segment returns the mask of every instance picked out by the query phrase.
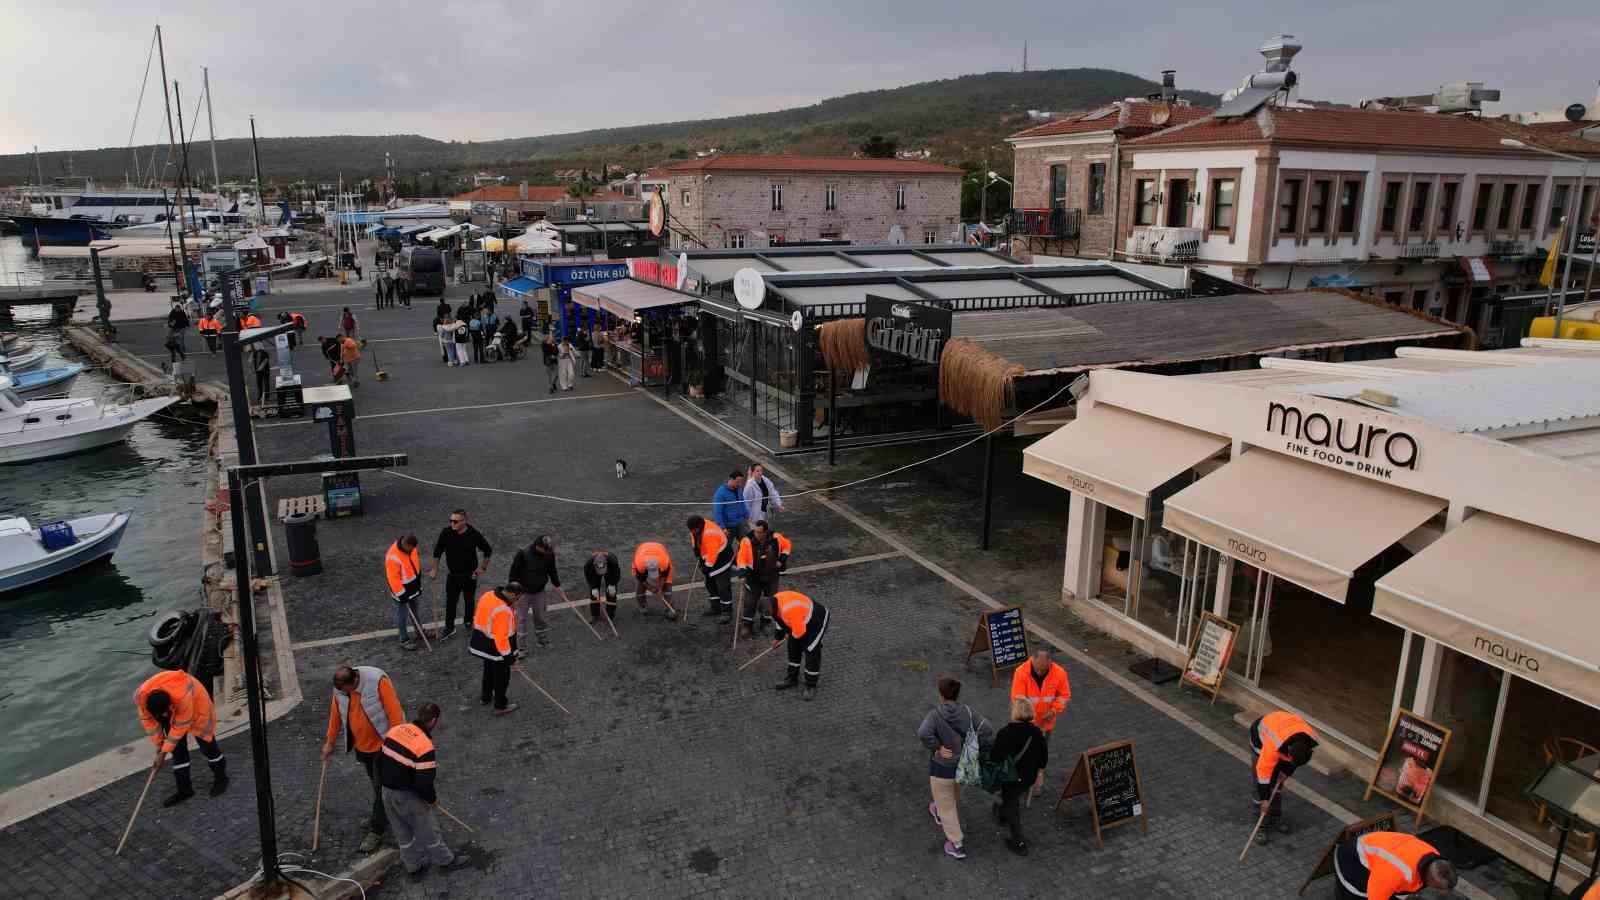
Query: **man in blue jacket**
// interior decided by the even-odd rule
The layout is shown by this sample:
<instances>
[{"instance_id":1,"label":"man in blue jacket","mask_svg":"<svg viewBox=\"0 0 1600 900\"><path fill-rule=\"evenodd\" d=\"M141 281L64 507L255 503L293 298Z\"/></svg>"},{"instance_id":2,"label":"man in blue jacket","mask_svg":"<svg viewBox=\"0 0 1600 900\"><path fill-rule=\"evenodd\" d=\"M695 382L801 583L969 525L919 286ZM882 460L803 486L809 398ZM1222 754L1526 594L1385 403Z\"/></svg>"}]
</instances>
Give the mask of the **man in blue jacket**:
<instances>
[{"instance_id":1,"label":"man in blue jacket","mask_svg":"<svg viewBox=\"0 0 1600 900\"><path fill-rule=\"evenodd\" d=\"M742 497L744 473L736 468L729 475L725 483L716 490L713 497L713 519L727 533L730 543L735 546L748 534L748 511Z\"/></svg>"}]
</instances>

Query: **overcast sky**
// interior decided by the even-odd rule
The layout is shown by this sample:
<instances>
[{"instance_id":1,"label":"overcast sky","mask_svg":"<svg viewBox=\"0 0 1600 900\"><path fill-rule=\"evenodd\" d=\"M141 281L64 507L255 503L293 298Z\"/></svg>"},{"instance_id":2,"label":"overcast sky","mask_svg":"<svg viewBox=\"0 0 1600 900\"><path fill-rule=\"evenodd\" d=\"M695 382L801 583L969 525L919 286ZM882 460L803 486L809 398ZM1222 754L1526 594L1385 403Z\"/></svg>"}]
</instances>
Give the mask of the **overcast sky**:
<instances>
[{"instance_id":1,"label":"overcast sky","mask_svg":"<svg viewBox=\"0 0 1600 900\"><path fill-rule=\"evenodd\" d=\"M1372 96L1430 92L1443 82L1477 80L1504 92L1490 113L1556 108L1596 99L1600 15L1591 2L1518 0L1512 13L1504 0L1426 0L1363 2L1213 0L1206 4L1088 0L1013 0L1007 3L744 0L581 3L544 0L446 0L339 3L284 0L263 4L130 0L0 0L6 68L0 83L0 153L128 145L154 23L164 25L169 79L180 81L187 121L201 95L201 66L210 66L218 137L247 137L250 113L264 136L417 133L441 139L478 140L774 110L848 93L970 73L1020 68L1023 40L1029 41L1029 68L1106 67L1155 78L1162 68L1176 68L1180 86L1221 92L1260 66L1254 47L1280 30L1293 34L1306 46L1297 61L1304 96L1350 102ZM153 63L135 143L166 141L156 70Z\"/></svg>"}]
</instances>

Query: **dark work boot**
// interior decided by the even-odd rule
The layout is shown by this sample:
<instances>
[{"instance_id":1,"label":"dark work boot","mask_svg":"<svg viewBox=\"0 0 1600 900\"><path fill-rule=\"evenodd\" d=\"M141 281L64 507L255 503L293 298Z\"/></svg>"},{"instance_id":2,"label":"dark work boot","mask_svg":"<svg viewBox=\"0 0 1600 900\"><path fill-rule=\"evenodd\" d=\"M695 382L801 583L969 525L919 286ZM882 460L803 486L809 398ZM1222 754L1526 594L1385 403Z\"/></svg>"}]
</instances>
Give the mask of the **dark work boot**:
<instances>
[{"instance_id":1,"label":"dark work boot","mask_svg":"<svg viewBox=\"0 0 1600 900\"><path fill-rule=\"evenodd\" d=\"M185 767L181 769L175 769L174 772L177 788L175 792L167 797L162 803L163 807L173 807L194 796L189 768Z\"/></svg>"},{"instance_id":2,"label":"dark work boot","mask_svg":"<svg viewBox=\"0 0 1600 900\"><path fill-rule=\"evenodd\" d=\"M219 796L226 791L229 781L226 771L226 762L225 757L215 762L208 762L213 776L210 792L210 796L214 797Z\"/></svg>"}]
</instances>

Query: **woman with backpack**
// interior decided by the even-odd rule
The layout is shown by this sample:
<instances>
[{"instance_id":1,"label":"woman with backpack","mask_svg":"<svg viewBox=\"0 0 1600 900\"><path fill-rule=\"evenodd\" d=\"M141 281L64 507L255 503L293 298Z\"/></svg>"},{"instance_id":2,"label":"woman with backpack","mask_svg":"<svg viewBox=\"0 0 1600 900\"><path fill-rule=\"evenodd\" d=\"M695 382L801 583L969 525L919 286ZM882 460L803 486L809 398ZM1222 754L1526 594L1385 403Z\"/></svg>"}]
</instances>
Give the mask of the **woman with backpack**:
<instances>
[{"instance_id":1,"label":"woman with backpack","mask_svg":"<svg viewBox=\"0 0 1600 900\"><path fill-rule=\"evenodd\" d=\"M927 713L917 732L922 744L930 750L929 777L932 800L928 807L929 814L942 829L946 839L943 847L945 854L959 860L966 858L959 818L960 785L957 781L958 771L965 768L962 777L977 783L980 756L994 741L994 732L989 722L966 705L957 703L962 683L955 678L943 677L938 680L940 703Z\"/></svg>"},{"instance_id":2,"label":"woman with backpack","mask_svg":"<svg viewBox=\"0 0 1600 900\"><path fill-rule=\"evenodd\" d=\"M1019 779L1000 785L1001 799L994 807L995 816L1009 829L1009 838L1004 842L1008 848L1021 857L1028 855L1028 846L1021 829L1020 804L1023 796L1043 785L1044 769L1048 762L1048 743L1043 732L1033 723L1034 711L1032 702L1023 696L1012 700L1011 722L998 731L991 752L991 761L1012 760Z\"/></svg>"},{"instance_id":3,"label":"woman with backpack","mask_svg":"<svg viewBox=\"0 0 1600 900\"><path fill-rule=\"evenodd\" d=\"M467 323L459 315L452 325L456 357L458 366L467 366L471 359L472 346L471 331Z\"/></svg>"}]
</instances>

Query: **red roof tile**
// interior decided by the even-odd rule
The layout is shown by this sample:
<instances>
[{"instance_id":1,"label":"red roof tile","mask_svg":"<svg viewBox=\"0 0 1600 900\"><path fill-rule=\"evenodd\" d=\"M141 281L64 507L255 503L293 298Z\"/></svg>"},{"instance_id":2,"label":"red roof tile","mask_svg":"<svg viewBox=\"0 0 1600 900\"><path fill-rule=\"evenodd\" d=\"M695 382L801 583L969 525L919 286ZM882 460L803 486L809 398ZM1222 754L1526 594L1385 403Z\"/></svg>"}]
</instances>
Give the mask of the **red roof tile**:
<instances>
[{"instance_id":1,"label":"red roof tile","mask_svg":"<svg viewBox=\"0 0 1600 900\"><path fill-rule=\"evenodd\" d=\"M817 156L765 156L717 155L699 159L682 161L664 166L660 171L663 175L699 172L794 172L840 174L944 175L961 175L962 169L919 160Z\"/></svg>"},{"instance_id":2,"label":"red roof tile","mask_svg":"<svg viewBox=\"0 0 1600 900\"><path fill-rule=\"evenodd\" d=\"M486 186L449 198L454 201L479 202L493 203L500 202L524 202L520 186ZM568 199L567 186L530 185L527 189L526 202L553 203ZM600 191L585 199L592 201L623 201L632 199L619 192Z\"/></svg>"},{"instance_id":3,"label":"red roof tile","mask_svg":"<svg viewBox=\"0 0 1600 900\"><path fill-rule=\"evenodd\" d=\"M1212 108L1180 105L1169 106L1169 119L1159 126L1151 120L1155 112L1162 104L1150 102L1134 102L1120 101L1087 112L1053 120L1011 135L1012 139L1114 131L1124 134L1139 134L1158 129L1172 127L1201 118L1213 112Z\"/></svg>"}]
</instances>

